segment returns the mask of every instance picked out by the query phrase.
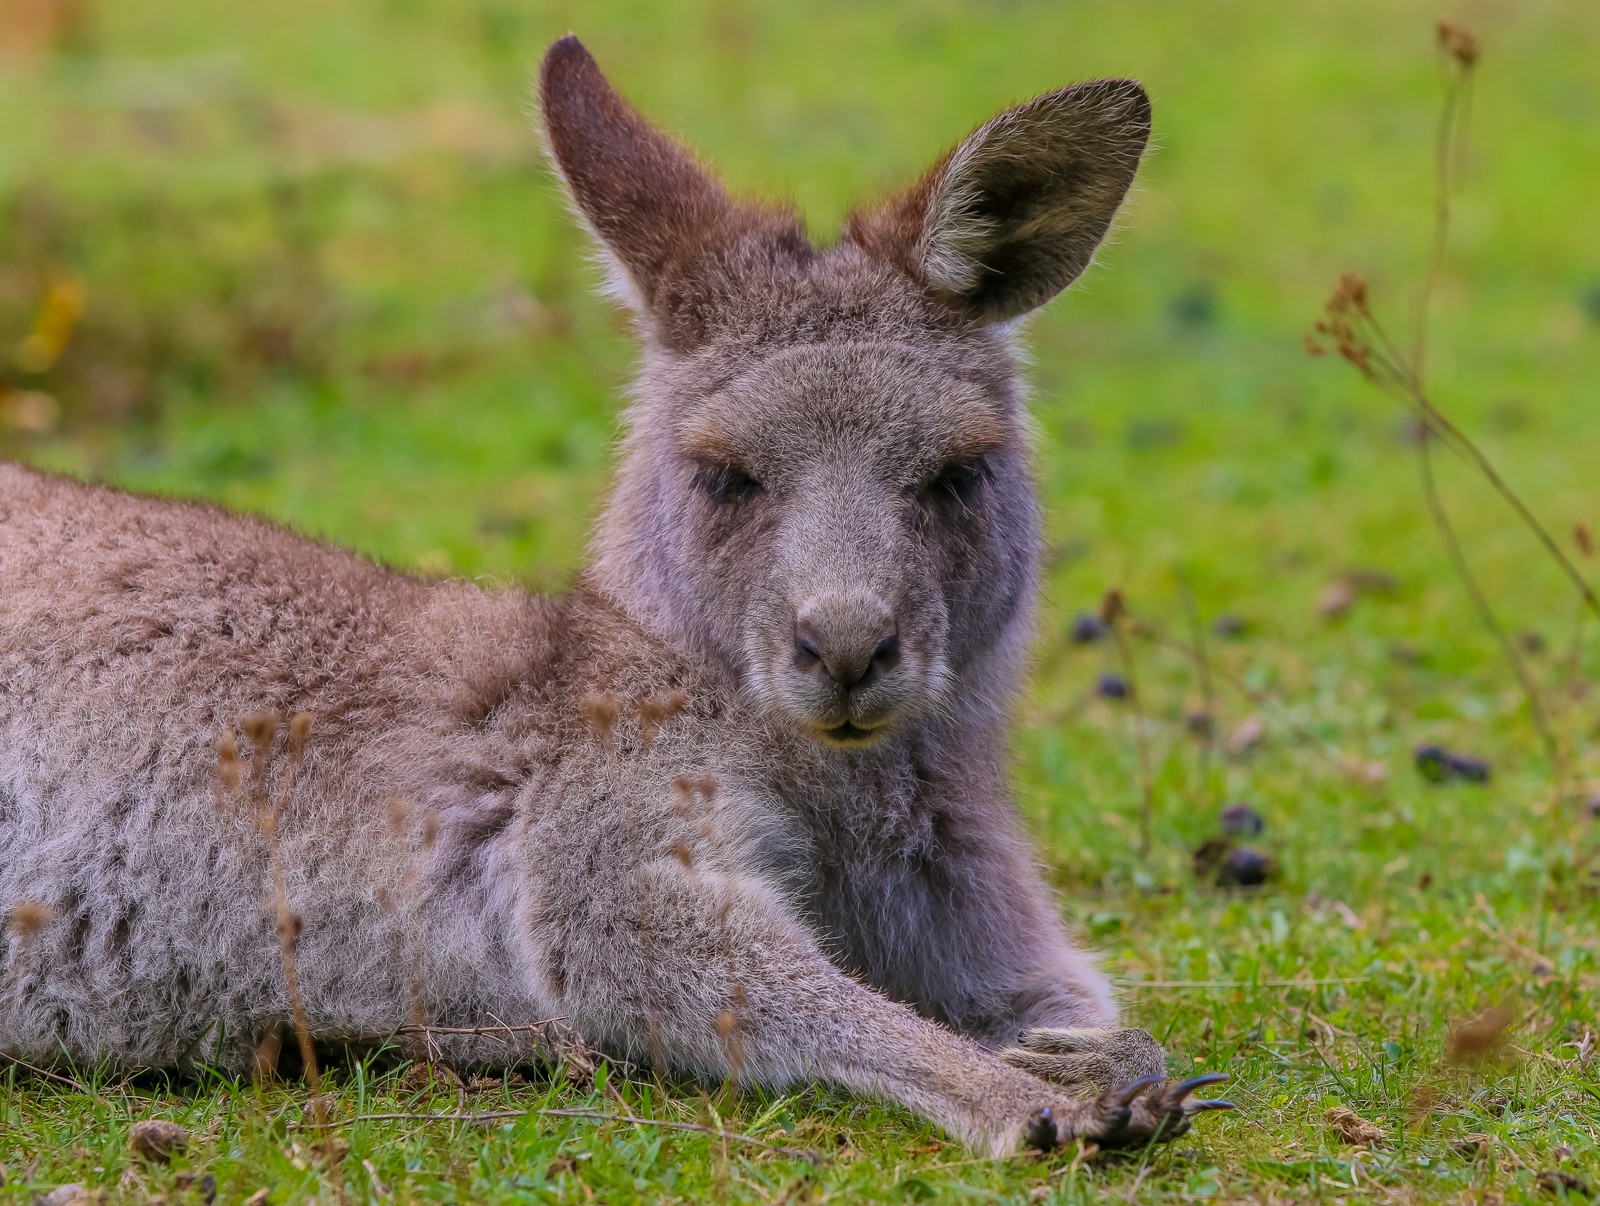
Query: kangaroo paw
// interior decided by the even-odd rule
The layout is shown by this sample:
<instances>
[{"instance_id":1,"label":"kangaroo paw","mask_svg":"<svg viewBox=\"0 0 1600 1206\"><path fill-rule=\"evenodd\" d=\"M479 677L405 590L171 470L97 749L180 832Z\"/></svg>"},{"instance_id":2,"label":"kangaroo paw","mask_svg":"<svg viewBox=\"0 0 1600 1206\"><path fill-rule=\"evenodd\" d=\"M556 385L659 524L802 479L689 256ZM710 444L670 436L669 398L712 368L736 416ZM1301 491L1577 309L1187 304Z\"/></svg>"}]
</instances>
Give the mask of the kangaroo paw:
<instances>
[{"instance_id":1,"label":"kangaroo paw","mask_svg":"<svg viewBox=\"0 0 1600 1206\"><path fill-rule=\"evenodd\" d=\"M1227 1081L1226 1073L1210 1073L1181 1081L1137 1081L1102 1098L1123 1103L1129 1111L1126 1122L1097 1141L1104 1147L1133 1147L1155 1142L1168 1142L1189 1130L1193 1116L1202 1112L1234 1109L1233 1102L1215 1099L1187 1100L1198 1088Z\"/></svg>"},{"instance_id":2,"label":"kangaroo paw","mask_svg":"<svg viewBox=\"0 0 1600 1206\"><path fill-rule=\"evenodd\" d=\"M1070 1087L1094 1088L1103 1092L1138 1079L1165 1074L1165 1056L1159 1044L1143 1029L1038 1028L1022 1031L1017 1046L1000 1051L1002 1061L1042 1079Z\"/></svg>"},{"instance_id":3,"label":"kangaroo paw","mask_svg":"<svg viewBox=\"0 0 1600 1206\"><path fill-rule=\"evenodd\" d=\"M1235 1108L1232 1102L1215 1099L1187 1100L1196 1089L1228 1079L1225 1073L1212 1073L1173 1083L1157 1076L1143 1077L1082 1104L1082 1111L1069 1116L1063 1111L1040 1110L1030 1121L1024 1136L1031 1147L1047 1150L1078 1136L1108 1150L1142 1147L1155 1142L1169 1142L1188 1131L1196 1114Z\"/></svg>"}]
</instances>

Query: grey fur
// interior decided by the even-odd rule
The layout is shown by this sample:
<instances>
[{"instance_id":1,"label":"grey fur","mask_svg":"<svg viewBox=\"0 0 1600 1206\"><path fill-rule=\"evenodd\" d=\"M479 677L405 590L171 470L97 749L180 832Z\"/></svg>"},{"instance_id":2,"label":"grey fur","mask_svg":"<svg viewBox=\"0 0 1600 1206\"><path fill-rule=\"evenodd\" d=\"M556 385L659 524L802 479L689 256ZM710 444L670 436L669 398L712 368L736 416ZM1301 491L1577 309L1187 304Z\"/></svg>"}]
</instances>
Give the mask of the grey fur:
<instances>
[{"instance_id":1,"label":"grey fur","mask_svg":"<svg viewBox=\"0 0 1600 1206\"><path fill-rule=\"evenodd\" d=\"M108 1059L121 1066L249 1065L257 1044L289 1020L258 801L278 800L287 905L304 920L297 961L312 1029L323 1039L391 1033L418 1010L435 1026L562 1017L592 1044L699 1074L783 1083L815 1076L902 1102L987 1151L1078 1134L1116 1144L1187 1127L1181 1092L1083 1102L991 1054L1035 1027L1073 1029L1059 1044L1031 1033L1006 1059L1081 1088L1159 1070L1160 1050L1140 1031L1119 1031L1108 983L1067 939L1008 801L1006 726L1031 622L1040 537L1010 337L990 321L1066 284L1110 219L1144 143L1148 110L1092 134L1115 151L1092 186L1087 228L988 206L996 231L1041 237L1040 263L1072 258L1046 291L1030 276L1020 300L970 309L921 278L912 260L948 233L863 218L836 247L813 249L785 216L739 204L615 95L574 38L548 54L541 87L547 136L578 207L618 260L640 312L645 356L614 490L577 587L558 599L409 577L254 519L0 466L0 917L0 1048L31 1061ZM524 1036L451 1040L454 1059L506 1063L536 1050ZM293 772L281 726L242 732L243 716L312 714L305 758ZM1055 105L1017 149L1076 138L1081 107ZM218 750L232 743L243 780L229 789ZM984 180L996 180L993 125L983 135ZM1104 1052L1088 1071L1061 1053Z\"/></svg>"}]
</instances>

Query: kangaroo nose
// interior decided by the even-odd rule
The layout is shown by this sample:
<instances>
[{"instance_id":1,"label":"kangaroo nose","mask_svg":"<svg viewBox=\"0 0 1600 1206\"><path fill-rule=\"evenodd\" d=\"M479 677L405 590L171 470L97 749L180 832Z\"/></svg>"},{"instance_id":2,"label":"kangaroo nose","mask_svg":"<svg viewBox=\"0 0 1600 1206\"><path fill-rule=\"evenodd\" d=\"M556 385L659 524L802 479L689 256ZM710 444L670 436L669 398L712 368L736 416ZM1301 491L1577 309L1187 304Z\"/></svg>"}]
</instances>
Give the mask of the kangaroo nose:
<instances>
[{"instance_id":1,"label":"kangaroo nose","mask_svg":"<svg viewBox=\"0 0 1600 1206\"><path fill-rule=\"evenodd\" d=\"M794 640L794 664L801 672L815 674L846 688L866 686L899 662L900 652L896 623L887 606L877 600L827 597L808 601L797 612Z\"/></svg>"}]
</instances>

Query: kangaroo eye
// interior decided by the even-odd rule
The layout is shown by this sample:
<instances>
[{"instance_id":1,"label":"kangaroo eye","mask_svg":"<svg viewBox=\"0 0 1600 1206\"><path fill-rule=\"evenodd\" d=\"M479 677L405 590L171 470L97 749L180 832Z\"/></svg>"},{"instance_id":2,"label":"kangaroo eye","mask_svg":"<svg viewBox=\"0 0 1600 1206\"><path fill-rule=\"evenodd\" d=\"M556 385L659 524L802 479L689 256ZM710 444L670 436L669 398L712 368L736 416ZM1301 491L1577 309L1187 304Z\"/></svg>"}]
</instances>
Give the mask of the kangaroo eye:
<instances>
[{"instance_id":1,"label":"kangaroo eye","mask_svg":"<svg viewBox=\"0 0 1600 1206\"><path fill-rule=\"evenodd\" d=\"M953 461L946 464L925 488L925 494L934 501L951 501L964 505L973 502L985 484L992 479L992 471L987 462L980 460Z\"/></svg>"},{"instance_id":2,"label":"kangaroo eye","mask_svg":"<svg viewBox=\"0 0 1600 1206\"><path fill-rule=\"evenodd\" d=\"M725 464L702 464L696 472L693 481L695 488L705 494L716 504L723 505L743 502L762 492L762 485L736 466Z\"/></svg>"}]
</instances>

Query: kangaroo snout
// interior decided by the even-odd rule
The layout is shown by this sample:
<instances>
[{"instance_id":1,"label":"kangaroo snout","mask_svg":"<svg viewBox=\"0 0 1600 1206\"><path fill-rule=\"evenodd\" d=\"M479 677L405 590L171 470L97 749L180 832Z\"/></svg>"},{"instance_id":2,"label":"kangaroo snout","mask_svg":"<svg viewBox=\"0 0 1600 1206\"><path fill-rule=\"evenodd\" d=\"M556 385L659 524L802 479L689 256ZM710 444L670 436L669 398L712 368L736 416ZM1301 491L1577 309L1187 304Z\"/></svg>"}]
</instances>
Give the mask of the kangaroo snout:
<instances>
[{"instance_id":1,"label":"kangaroo snout","mask_svg":"<svg viewBox=\"0 0 1600 1206\"><path fill-rule=\"evenodd\" d=\"M893 669L901 659L898 629L894 614L882 600L863 596L827 595L810 598L797 610L794 637L794 666L798 671L846 689L865 688Z\"/></svg>"}]
</instances>

